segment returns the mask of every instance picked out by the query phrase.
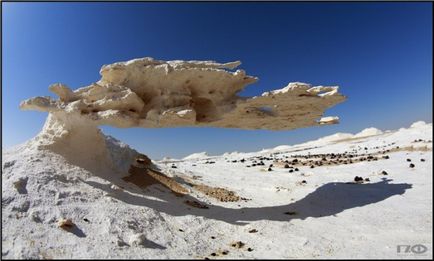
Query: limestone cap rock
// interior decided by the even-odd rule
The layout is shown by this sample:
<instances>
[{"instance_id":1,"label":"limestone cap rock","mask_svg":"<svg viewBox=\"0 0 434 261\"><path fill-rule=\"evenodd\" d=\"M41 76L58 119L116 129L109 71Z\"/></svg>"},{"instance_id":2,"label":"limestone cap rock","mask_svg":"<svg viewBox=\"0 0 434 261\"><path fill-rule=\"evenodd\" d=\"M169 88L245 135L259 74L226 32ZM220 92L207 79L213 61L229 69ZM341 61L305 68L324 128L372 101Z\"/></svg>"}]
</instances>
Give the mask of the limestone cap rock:
<instances>
[{"instance_id":1,"label":"limestone cap rock","mask_svg":"<svg viewBox=\"0 0 434 261\"><path fill-rule=\"evenodd\" d=\"M57 101L47 97L36 97L23 101L20 105L21 109L45 111L63 116L55 119L65 119L72 115L77 119L81 118L87 123L92 122L96 125L110 125L123 128L134 127L152 128L186 126L203 126L230 128L284 130L313 126L338 123L338 117L321 118L326 109L344 101L346 97L340 94L337 86L313 86L300 82L290 83L284 88L264 93L260 96L248 98L237 96L248 85L257 81L258 77L248 76L244 70L233 71L241 62L218 63L214 61L162 61L146 57L102 66L100 73L102 77L99 81L73 91L65 85L60 83L51 85L49 89L60 97Z\"/></svg>"}]
</instances>

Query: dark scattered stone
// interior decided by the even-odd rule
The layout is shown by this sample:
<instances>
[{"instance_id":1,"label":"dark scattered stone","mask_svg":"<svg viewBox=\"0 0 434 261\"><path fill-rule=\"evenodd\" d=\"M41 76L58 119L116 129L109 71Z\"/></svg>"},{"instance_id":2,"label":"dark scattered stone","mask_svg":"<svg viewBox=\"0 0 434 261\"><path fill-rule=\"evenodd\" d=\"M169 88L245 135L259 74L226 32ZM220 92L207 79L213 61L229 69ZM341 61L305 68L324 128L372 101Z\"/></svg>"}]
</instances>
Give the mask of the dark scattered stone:
<instances>
[{"instance_id":1,"label":"dark scattered stone","mask_svg":"<svg viewBox=\"0 0 434 261\"><path fill-rule=\"evenodd\" d=\"M414 168L415 166L412 162L409 166L410 168Z\"/></svg>"},{"instance_id":2,"label":"dark scattered stone","mask_svg":"<svg viewBox=\"0 0 434 261\"><path fill-rule=\"evenodd\" d=\"M407 159L407 162L411 162L411 159Z\"/></svg>"},{"instance_id":3,"label":"dark scattered stone","mask_svg":"<svg viewBox=\"0 0 434 261\"><path fill-rule=\"evenodd\" d=\"M255 229L251 229L250 231L249 229L249 233L255 233L259 231Z\"/></svg>"},{"instance_id":4,"label":"dark scattered stone","mask_svg":"<svg viewBox=\"0 0 434 261\"><path fill-rule=\"evenodd\" d=\"M294 171L299 171L299 169L297 168L295 168Z\"/></svg>"},{"instance_id":5,"label":"dark scattered stone","mask_svg":"<svg viewBox=\"0 0 434 261\"><path fill-rule=\"evenodd\" d=\"M226 250L222 251L223 256L224 255L226 255L230 252Z\"/></svg>"},{"instance_id":6,"label":"dark scattered stone","mask_svg":"<svg viewBox=\"0 0 434 261\"><path fill-rule=\"evenodd\" d=\"M287 163L286 165L285 163L284 168L290 168L290 167Z\"/></svg>"},{"instance_id":7,"label":"dark scattered stone","mask_svg":"<svg viewBox=\"0 0 434 261\"><path fill-rule=\"evenodd\" d=\"M211 239L215 239L216 237L215 236L211 236Z\"/></svg>"},{"instance_id":8,"label":"dark scattered stone","mask_svg":"<svg viewBox=\"0 0 434 261\"><path fill-rule=\"evenodd\" d=\"M314 165L311 165L310 168L314 168Z\"/></svg>"},{"instance_id":9,"label":"dark scattered stone","mask_svg":"<svg viewBox=\"0 0 434 261\"><path fill-rule=\"evenodd\" d=\"M306 180L301 180L303 181L300 183L305 184L308 182Z\"/></svg>"},{"instance_id":10,"label":"dark scattered stone","mask_svg":"<svg viewBox=\"0 0 434 261\"><path fill-rule=\"evenodd\" d=\"M246 244L241 241L238 241L233 243L232 242L231 246L237 248L241 248Z\"/></svg>"},{"instance_id":11,"label":"dark scattered stone","mask_svg":"<svg viewBox=\"0 0 434 261\"><path fill-rule=\"evenodd\" d=\"M272 168L270 167L269 166L268 171L272 171Z\"/></svg>"},{"instance_id":12,"label":"dark scattered stone","mask_svg":"<svg viewBox=\"0 0 434 261\"><path fill-rule=\"evenodd\" d=\"M180 232L184 232L184 230L183 229L179 229Z\"/></svg>"},{"instance_id":13,"label":"dark scattered stone","mask_svg":"<svg viewBox=\"0 0 434 261\"><path fill-rule=\"evenodd\" d=\"M294 171L291 169L290 168L289 173L292 173Z\"/></svg>"},{"instance_id":14,"label":"dark scattered stone","mask_svg":"<svg viewBox=\"0 0 434 261\"><path fill-rule=\"evenodd\" d=\"M215 253L211 253L211 256L217 256L217 254Z\"/></svg>"},{"instance_id":15,"label":"dark scattered stone","mask_svg":"<svg viewBox=\"0 0 434 261\"><path fill-rule=\"evenodd\" d=\"M421 162L425 162L425 159L420 159Z\"/></svg>"},{"instance_id":16,"label":"dark scattered stone","mask_svg":"<svg viewBox=\"0 0 434 261\"><path fill-rule=\"evenodd\" d=\"M253 250L253 249L249 247L247 250L250 252L254 251Z\"/></svg>"},{"instance_id":17,"label":"dark scattered stone","mask_svg":"<svg viewBox=\"0 0 434 261\"><path fill-rule=\"evenodd\" d=\"M385 175L389 175L388 174L387 172L383 170L381 173L381 174Z\"/></svg>"},{"instance_id":18,"label":"dark scattered stone","mask_svg":"<svg viewBox=\"0 0 434 261\"><path fill-rule=\"evenodd\" d=\"M369 178L365 178L365 181L368 182L371 180Z\"/></svg>"},{"instance_id":19,"label":"dark scattered stone","mask_svg":"<svg viewBox=\"0 0 434 261\"><path fill-rule=\"evenodd\" d=\"M171 168L177 168L177 166L173 165L172 164Z\"/></svg>"},{"instance_id":20,"label":"dark scattered stone","mask_svg":"<svg viewBox=\"0 0 434 261\"><path fill-rule=\"evenodd\" d=\"M83 219L84 221L89 223L90 221L86 218Z\"/></svg>"},{"instance_id":21,"label":"dark scattered stone","mask_svg":"<svg viewBox=\"0 0 434 261\"><path fill-rule=\"evenodd\" d=\"M354 179L355 182L359 182L363 181L363 178L358 176L357 175Z\"/></svg>"}]
</instances>

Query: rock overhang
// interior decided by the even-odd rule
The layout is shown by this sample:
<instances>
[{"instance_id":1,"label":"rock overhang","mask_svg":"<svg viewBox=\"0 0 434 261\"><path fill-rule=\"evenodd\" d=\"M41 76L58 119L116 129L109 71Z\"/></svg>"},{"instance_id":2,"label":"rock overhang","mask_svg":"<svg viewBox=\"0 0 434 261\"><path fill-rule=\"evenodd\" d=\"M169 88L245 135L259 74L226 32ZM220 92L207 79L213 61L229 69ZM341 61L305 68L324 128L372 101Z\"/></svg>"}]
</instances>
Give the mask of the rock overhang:
<instances>
[{"instance_id":1,"label":"rock overhang","mask_svg":"<svg viewBox=\"0 0 434 261\"><path fill-rule=\"evenodd\" d=\"M329 117L321 118L326 109L344 101L346 97L339 93L337 86L314 86L299 82L290 83L284 88L263 93L262 95L249 98L239 97L238 93L248 85L258 81L257 77L247 75L244 70L236 69L242 62L219 63L212 61L162 61L147 57L124 62L120 62L102 66L100 73L102 77L99 81L73 91L64 84L53 84L48 88L60 97L57 101L47 97L35 97L22 102L19 106L23 109L39 110L57 114L75 114L97 125L109 125L122 128L135 127L152 128L185 126L200 127L204 126L230 128L253 129L288 130L305 127L338 123L338 117Z\"/></svg>"}]
</instances>

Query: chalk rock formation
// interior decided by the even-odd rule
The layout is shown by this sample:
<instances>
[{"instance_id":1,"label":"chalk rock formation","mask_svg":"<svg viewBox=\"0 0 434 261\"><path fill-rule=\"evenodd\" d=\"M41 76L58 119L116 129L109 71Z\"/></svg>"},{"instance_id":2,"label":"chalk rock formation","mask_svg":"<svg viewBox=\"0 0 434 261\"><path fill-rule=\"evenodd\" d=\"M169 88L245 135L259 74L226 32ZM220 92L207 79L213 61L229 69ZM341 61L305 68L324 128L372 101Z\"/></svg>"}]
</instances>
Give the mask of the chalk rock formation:
<instances>
[{"instance_id":1,"label":"chalk rock formation","mask_svg":"<svg viewBox=\"0 0 434 261\"><path fill-rule=\"evenodd\" d=\"M326 109L345 100L345 96L338 93L338 87L319 86L313 87L308 84L295 82L281 89L264 93L260 96L245 98L237 95L246 85L256 82L258 78L246 75L243 70L231 71L240 65L240 61L221 64L211 61L160 61L147 57L124 62L104 65L100 71L102 77L99 81L73 91L64 84L53 84L48 88L60 97L57 101L47 97L36 97L23 101L19 106L25 110L36 110L49 112L49 116L43 130L37 138L38 145L73 155L79 161L92 165L95 161L100 162L110 161L105 139L98 128L97 125L109 125L122 128L135 127L151 128L185 126L205 126L229 128L283 130L327 124L338 123L338 117L321 117ZM94 158L88 158L91 151Z\"/></svg>"}]
</instances>

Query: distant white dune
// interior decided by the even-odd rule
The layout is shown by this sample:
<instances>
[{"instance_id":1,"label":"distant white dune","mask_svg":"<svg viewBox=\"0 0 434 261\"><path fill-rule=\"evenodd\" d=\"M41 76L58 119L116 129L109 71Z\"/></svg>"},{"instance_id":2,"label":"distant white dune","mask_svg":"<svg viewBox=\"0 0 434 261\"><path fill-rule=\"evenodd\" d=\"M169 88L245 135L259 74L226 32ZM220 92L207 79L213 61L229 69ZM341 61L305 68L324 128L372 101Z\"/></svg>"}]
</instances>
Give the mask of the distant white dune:
<instances>
[{"instance_id":1,"label":"distant white dune","mask_svg":"<svg viewBox=\"0 0 434 261\"><path fill-rule=\"evenodd\" d=\"M194 153L187 156L183 158L183 160L200 159L209 157L210 156L206 153L208 152L201 152L197 153Z\"/></svg>"},{"instance_id":2,"label":"distant white dune","mask_svg":"<svg viewBox=\"0 0 434 261\"><path fill-rule=\"evenodd\" d=\"M382 131L376 128L372 127L371 128L367 128L358 133L353 136L355 138L367 137L370 136L379 135L383 133Z\"/></svg>"},{"instance_id":3,"label":"distant white dune","mask_svg":"<svg viewBox=\"0 0 434 261\"><path fill-rule=\"evenodd\" d=\"M427 124L426 122L422 121L416 121L418 122L414 122L410 127L411 128L422 128L426 126L427 125L433 125L431 124Z\"/></svg>"}]
</instances>

